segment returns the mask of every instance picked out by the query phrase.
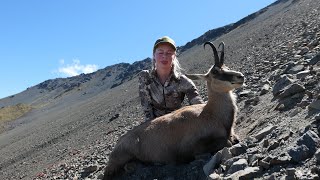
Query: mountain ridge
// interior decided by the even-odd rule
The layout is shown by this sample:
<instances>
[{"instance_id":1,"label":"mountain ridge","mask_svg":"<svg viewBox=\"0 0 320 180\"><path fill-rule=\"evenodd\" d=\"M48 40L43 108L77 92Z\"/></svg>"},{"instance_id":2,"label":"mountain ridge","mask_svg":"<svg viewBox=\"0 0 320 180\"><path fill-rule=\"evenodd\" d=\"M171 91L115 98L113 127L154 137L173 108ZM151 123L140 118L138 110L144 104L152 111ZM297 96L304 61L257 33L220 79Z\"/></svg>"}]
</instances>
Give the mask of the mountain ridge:
<instances>
[{"instance_id":1,"label":"mountain ridge","mask_svg":"<svg viewBox=\"0 0 320 180\"><path fill-rule=\"evenodd\" d=\"M257 16L234 29L210 40L216 45L223 40L226 44L225 64L232 69L244 72L246 79L246 86L234 92L238 97L237 103L239 110L236 125L236 132L241 138L240 143L233 147L224 149L216 155L216 161L208 154L202 155L192 162L180 165L154 165L138 163L137 168L134 172L120 174L116 179L257 179L319 179L320 112L319 108L320 80L320 18L320 7L318 1L306 0L278 0ZM84 96L81 90L79 94L77 83L74 84L75 89L70 90L55 99L51 95L48 102L45 98L33 103L46 102L51 105L40 104L41 108L35 109L27 115L7 125L14 127L4 133L0 134L0 152L3 157L0 161L0 175L7 179L48 179L52 178L69 179L101 179L104 167L108 160L108 156L112 150L118 138L129 130L143 122L143 116L138 93L138 81L135 70L129 70L109 77L118 78L116 85L112 88L100 91L94 88ZM201 43L196 44L179 54L179 59L186 72L204 72L213 64L212 51L204 50ZM206 88L204 82L195 82L202 97L206 100ZM206 172L202 169L205 165L209 167ZM48 82L41 87L50 87ZM107 73L102 73L101 80Z\"/></svg>"}]
</instances>

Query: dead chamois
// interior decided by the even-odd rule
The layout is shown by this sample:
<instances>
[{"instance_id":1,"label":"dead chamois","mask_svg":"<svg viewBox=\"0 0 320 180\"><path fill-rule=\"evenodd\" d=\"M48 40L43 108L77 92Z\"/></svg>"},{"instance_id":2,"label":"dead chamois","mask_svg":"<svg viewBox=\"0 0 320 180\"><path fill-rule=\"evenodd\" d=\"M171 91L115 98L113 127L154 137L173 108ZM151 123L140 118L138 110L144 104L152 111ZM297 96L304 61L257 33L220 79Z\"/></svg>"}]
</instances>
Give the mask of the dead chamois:
<instances>
[{"instance_id":1,"label":"dead chamois","mask_svg":"<svg viewBox=\"0 0 320 180\"><path fill-rule=\"evenodd\" d=\"M237 141L236 137L233 133L233 127L236 116L237 108L234 95L231 90L242 86L244 82L244 75L239 72L230 70L224 66L224 42L220 43L221 49L220 58L214 45L210 42L206 42L203 46L210 45L213 51L215 63L206 74L189 74L188 77L194 80L201 79L207 81L208 96L208 100L206 104L198 104L184 107L173 112L157 118L151 121L142 124L129 131L123 136L119 140L109 157L109 160L106 166L104 174L104 179L108 179L128 162L131 160L139 160L145 162L172 163L190 161L197 155L210 152L214 153L226 146L231 146L233 141Z\"/></svg>"}]
</instances>

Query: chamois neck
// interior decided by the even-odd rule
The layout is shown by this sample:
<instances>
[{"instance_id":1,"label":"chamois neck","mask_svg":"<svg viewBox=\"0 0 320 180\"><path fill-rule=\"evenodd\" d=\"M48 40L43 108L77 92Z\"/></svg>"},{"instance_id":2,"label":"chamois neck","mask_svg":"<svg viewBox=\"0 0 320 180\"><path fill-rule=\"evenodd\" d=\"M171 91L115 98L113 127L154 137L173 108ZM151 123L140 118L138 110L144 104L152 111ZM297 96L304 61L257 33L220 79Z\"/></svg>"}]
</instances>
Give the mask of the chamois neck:
<instances>
[{"instance_id":1,"label":"chamois neck","mask_svg":"<svg viewBox=\"0 0 320 180\"><path fill-rule=\"evenodd\" d=\"M208 101L215 101L219 99L225 99L231 96L232 94L232 92L230 91L226 92L208 92Z\"/></svg>"},{"instance_id":2,"label":"chamois neck","mask_svg":"<svg viewBox=\"0 0 320 180\"><path fill-rule=\"evenodd\" d=\"M226 108L230 107L230 108L234 106L235 104L234 99L235 99L233 94L232 91L222 92L212 91L208 91L208 95L207 108L212 108L217 110L221 108ZM226 106L225 106L226 104L230 104Z\"/></svg>"}]
</instances>

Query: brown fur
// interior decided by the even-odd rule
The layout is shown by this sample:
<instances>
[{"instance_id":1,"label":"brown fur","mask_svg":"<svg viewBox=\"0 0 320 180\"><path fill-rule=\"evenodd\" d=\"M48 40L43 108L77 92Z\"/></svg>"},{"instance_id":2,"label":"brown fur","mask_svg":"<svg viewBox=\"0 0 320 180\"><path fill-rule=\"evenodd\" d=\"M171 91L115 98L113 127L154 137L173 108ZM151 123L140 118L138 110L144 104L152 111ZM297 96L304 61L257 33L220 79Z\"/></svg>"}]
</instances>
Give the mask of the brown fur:
<instances>
[{"instance_id":1,"label":"brown fur","mask_svg":"<svg viewBox=\"0 0 320 180\"><path fill-rule=\"evenodd\" d=\"M201 78L207 80L208 96L208 102L205 104L199 104L184 107L173 112L157 118L152 121L144 123L136 127L120 138L109 158L109 161L105 169L105 175L104 179L108 179L109 175L113 174L125 165L129 161L135 159L145 162L170 163L182 162L190 160L196 155L208 152L216 152L226 146L231 146L232 143L230 137L236 137L233 133L233 126L237 109L234 96L231 91L235 88L240 87L243 83L243 76L240 72L231 71L226 68L219 68L219 75L231 75L236 77L231 80L225 81L216 79L218 75L212 72L215 67L213 66L206 75L189 75L192 79Z\"/></svg>"}]
</instances>

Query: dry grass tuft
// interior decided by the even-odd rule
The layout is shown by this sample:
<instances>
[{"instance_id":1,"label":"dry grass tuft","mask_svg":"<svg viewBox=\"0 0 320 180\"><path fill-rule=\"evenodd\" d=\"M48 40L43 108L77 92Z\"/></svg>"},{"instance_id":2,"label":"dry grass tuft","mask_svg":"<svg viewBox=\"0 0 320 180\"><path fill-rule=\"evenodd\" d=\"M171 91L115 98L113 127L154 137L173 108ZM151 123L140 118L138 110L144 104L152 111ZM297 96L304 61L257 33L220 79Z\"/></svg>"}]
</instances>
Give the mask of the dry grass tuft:
<instances>
[{"instance_id":1,"label":"dry grass tuft","mask_svg":"<svg viewBox=\"0 0 320 180\"><path fill-rule=\"evenodd\" d=\"M32 109L33 108L29 105L20 103L13 106L9 106L0 108L0 134L4 129L3 130L4 126L3 128L4 123L17 119L27 113L31 111Z\"/></svg>"}]
</instances>

